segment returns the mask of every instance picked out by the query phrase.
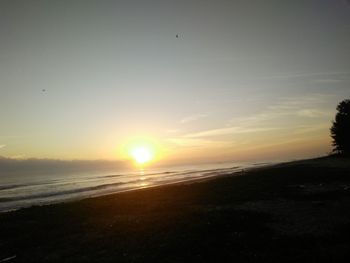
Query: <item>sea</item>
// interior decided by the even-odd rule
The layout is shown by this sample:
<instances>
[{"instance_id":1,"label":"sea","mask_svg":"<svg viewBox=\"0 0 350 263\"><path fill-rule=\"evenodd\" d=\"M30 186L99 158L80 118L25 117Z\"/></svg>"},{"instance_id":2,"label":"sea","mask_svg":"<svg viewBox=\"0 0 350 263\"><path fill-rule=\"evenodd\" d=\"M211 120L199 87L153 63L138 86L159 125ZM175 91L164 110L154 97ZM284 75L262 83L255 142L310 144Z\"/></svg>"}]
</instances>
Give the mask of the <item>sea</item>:
<instances>
[{"instance_id":1,"label":"sea","mask_svg":"<svg viewBox=\"0 0 350 263\"><path fill-rule=\"evenodd\" d=\"M48 172L28 175L24 172L13 174L7 176L3 174L0 175L0 212L6 212L28 207L64 202L115 193L135 190L137 189L154 187L162 185L171 184L182 182L190 182L210 177L233 174L239 174L246 169L273 164L272 162L246 163L226 162L221 163L193 165L151 168L141 168L117 169L114 171L106 173L103 169L91 172L81 171L77 170L73 172L53 173Z\"/></svg>"}]
</instances>

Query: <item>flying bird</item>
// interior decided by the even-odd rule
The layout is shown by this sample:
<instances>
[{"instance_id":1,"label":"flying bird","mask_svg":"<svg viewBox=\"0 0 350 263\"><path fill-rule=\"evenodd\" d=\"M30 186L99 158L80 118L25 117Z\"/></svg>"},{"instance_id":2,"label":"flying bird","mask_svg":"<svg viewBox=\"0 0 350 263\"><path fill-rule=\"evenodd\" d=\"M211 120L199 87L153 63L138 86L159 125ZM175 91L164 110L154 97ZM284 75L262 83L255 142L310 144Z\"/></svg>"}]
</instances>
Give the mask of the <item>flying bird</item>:
<instances>
[{"instance_id":1,"label":"flying bird","mask_svg":"<svg viewBox=\"0 0 350 263\"><path fill-rule=\"evenodd\" d=\"M46 89L42 89L42 92L46 92Z\"/></svg>"},{"instance_id":2,"label":"flying bird","mask_svg":"<svg viewBox=\"0 0 350 263\"><path fill-rule=\"evenodd\" d=\"M180 35L176 34L176 38L179 38L179 36Z\"/></svg>"}]
</instances>

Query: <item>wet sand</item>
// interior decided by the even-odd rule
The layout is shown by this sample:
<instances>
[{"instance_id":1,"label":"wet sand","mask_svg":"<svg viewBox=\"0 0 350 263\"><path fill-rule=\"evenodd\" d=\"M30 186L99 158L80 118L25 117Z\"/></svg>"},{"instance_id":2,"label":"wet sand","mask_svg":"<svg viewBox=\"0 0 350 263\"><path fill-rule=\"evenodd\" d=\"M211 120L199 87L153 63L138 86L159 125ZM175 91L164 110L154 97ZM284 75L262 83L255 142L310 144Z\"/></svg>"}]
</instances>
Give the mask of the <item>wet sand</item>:
<instances>
[{"instance_id":1,"label":"wet sand","mask_svg":"<svg viewBox=\"0 0 350 263\"><path fill-rule=\"evenodd\" d=\"M196 182L178 184L138 190L66 203L36 207L0 214L0 262L195 262L218 262L222 261L249 262L336 262L350 259L350 159L328 157L310 160L300 161L253 169L228 176L220 176Z\"/></svg>"}]
</instances>

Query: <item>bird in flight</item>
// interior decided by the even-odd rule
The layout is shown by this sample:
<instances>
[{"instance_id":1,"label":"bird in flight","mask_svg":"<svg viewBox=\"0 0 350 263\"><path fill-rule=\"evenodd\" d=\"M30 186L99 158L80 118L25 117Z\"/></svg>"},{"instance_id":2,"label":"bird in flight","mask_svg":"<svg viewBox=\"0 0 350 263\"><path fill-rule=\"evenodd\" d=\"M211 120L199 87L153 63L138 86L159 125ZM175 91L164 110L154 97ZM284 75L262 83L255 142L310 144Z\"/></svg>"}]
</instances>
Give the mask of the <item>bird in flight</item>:
<instances>
[{"instance_id":1,"label":"bird in flight","mask_svg":"<svg viewBox=\"0 0 350 263\"><path fill-rule=\"evenodd\" d=\"M42 89L42 92L46 92L46 89Z\"/></svg>"},{"instance_id":2,"label":"bird in flight","mask_svg":"<svg viewBox=\"0 0 350 263\"><path fill-rule=\"evenodd\" d=\"M179 36L180 35L176 34L176 38L179 38Z\"/></svg>"}]
</instances>

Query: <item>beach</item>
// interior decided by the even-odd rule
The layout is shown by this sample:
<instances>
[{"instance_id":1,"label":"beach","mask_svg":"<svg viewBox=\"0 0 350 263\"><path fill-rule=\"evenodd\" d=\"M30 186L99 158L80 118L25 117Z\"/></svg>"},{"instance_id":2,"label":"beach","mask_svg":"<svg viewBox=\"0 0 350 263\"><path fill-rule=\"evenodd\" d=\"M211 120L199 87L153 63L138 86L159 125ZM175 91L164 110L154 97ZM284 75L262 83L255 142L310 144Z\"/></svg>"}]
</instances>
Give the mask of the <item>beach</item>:
<instances>
[{"instance_id":1,"label":"beach","mask_svg":"<svg viewBox=\"0 0 350 263\"><path fill-rule=\"evenodd\" d=\"M15 211L0 214L0 262L195 262L262 262L337 262L350 260L350 238L348 234L350 229L350 162L349 158L323 157L250 169L190 182L185 182L79 200L71 202L26 208Z\"/></svg>"}]
</instances>

